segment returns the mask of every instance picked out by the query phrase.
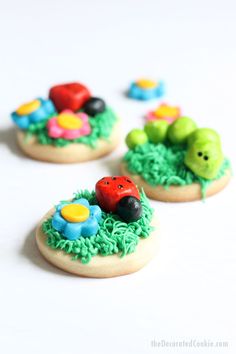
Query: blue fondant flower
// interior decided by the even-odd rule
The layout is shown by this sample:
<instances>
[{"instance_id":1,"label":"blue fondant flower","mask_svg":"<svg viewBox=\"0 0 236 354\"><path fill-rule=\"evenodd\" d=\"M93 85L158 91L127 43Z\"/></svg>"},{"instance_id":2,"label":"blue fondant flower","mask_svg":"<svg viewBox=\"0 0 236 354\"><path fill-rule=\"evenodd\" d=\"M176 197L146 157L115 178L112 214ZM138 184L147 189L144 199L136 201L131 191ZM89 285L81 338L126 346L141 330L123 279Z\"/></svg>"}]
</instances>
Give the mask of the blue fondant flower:
<instances>
[{"instance_id":1,"label":"blue fondant flower","mask_svg":"<svg viewBox=\"0 0 236 354\"><path fill-rule=\"evenodd\" d=\"M102 216L102 211L98 205L90 205L86 199L82 198L66 203L62 203L56 207L56 211L52 219L52 224L53 228L60 232L66 238L70 240L75 240L82 236L85 237L96 235L99 228L99 222Z\"/></svg>"},{"instance_id":2,"label":"blue fondant flower","mask_svg":"<svg viewBox=\"0 0 236 354\"><path fill-rule=\"evenodd\" d=\"M12 119L14 122L19 128L24 130L29 128L30 123L37 123L47 118L55 113L56 113L55 108L51 100L47 99L37 98L37 99L22 105L15 111L11 114Z\"/></svg>"},{"instance_id":3,"label":"blue fondant flower","mask_svg":"<svg viewBox=\"0 0 236 354\"><path fill-rule=\"evenodd\" d=\"M163 96L164 92L164 84L162 81L156 82L151 80L145 79L141 79L134 82L132 83L129 89L128 96L135 99L142 100L149 100Z\"/></svg>"}]
</instances>

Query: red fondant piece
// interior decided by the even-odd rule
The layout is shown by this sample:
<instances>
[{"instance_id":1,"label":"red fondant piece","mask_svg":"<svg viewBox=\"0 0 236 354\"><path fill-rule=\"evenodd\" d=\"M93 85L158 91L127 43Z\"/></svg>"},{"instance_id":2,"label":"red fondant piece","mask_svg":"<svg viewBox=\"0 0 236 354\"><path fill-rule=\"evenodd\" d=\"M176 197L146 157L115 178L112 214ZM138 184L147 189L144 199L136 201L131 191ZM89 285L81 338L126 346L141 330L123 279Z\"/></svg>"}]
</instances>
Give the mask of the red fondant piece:
<instances>
[{"instance_id":1,"label":"red fondant piece","mask_svg":"<svg viewBox=\"0 0 236 354\"><path fill-rule=\"evenodd\" d=\"M55 86L52 87L49 92L49 97L53 102L58 112L60 112L66 109L67 109L71 110L75 112L78 111L91 96L91 95L88 89L83 85L79 83L69 83L67 84L63 84Z\"/></svg>"},{"instance_id":2,"label":"red fondant piece","mask_svg":"<svg viewBox=\"0 0 236 354\"><path fill-rule=\"evenodd\" d=\"M98 203L103 210L107 212L115 212L116 210L117 204L123 197L127 196L131 196L135 197L140 200L140 196L137 188L130 178L126 176L115 176L113 177L105 177L98 181L95 188L96 192L96 196Z\"/></svg>"}]
</instances>

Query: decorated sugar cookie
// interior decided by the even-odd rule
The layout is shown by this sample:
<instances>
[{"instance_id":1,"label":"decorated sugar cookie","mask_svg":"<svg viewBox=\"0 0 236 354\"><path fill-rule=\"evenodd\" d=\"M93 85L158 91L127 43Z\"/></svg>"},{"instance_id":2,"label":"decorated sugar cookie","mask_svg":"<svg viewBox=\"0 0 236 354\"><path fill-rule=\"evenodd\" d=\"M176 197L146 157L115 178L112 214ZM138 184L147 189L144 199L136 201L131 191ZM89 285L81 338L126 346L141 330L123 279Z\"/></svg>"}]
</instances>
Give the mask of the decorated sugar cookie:
<instances>
[{"instance_id":1,"label":"decorated sugar cookie","mask_svg":"<svg viewBox=\"0 0 236 354\"><path fill-rule=\"evenodd\" d=\"M143 78L145 79L140 79L134 82L132 82L129 88L128 92L128 96L131 98L145 101L161 97L164 93L164 85L163 81L159 81L159 82Z\"/></svg>"},{"instance_id":2,"label":"decorated sugar cookie","mask_svg":"<svg viewBox=\"0 0 236 354\"><path fill-rule=\"evenodd\" d=\"M143 129L134 129L126 136L126 142L129 150L125 155L121 166L122 174L130 176L139 187L143 188L148 197L161 201L180 202L196 200L210 196L218 192L225 187L230 178L230 162L224 155L219 134L211 128L198 128L195 122L191 119L187 117L180 117L170 124L164 119L148 121Z\"/></svg>"},{"instance_id":3,"label":"decorated sugar cookie","mask_svg":"<svg viewBox=\"0 0 236 354\"><path fill-rule=\"evenodd\" d=\"M89 277L111 277L128 274L136 271L143 267L154 256L156 247L157 230L153 216L153 211L144 193L139 191L131 179L125 176L115 176L113 177L104 177L96 183L95 190L90 192L86 190L76 193L73 199L61 202L44 216L36 231L36 239L38 247L43 256L52 264L68 272L78 275Z\"/></svg>"},{"instance_id":4,"label":"decorated sugar cookie","mask_svg":"<svg viewBox=\"0 0 236 354\"><path fill-rule=\"evenodd\" d=\"M115 149L119 141L119 122L117 116L110 107L108 107L103 99L96 97L91 97L90 91L83 85L79 83L71 83L54 86L50 90L48 99L39 98L22 105L12 113L12 119L19 129L17 135L19 145L24 152L32 158L44 161L63 163L67 163L80 162L98 158L109 153Z\"/></svg>"}]
</instances>

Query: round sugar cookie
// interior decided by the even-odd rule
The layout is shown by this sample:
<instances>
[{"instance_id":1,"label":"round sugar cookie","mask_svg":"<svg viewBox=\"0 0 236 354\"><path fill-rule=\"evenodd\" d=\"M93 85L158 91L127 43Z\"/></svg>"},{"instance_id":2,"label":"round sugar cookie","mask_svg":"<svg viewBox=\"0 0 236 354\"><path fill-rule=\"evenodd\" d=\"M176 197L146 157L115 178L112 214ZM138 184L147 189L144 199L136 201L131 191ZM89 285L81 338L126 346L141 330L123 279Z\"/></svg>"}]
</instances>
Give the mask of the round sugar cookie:
<instances>
[{"instance_id":1,"label":"round sugar cookie","mask_svg":"<svg viewBox=\"0 0 236 354\"><path fill-rule=\"evenodd\" d=\"M17 137L18 143L22 151L28 156L34 159L42 161L57 163L76 163L88 161L97 159L110 153L118 146L120 139L120 122L116 122L114 126L110 136L108 140L100 139L97 144L95 148L89 146L81 143L73 143L68 145L64 147L58 147L50 145L44 145L40 144L34 136L26 140L26 132L19 130L17 132Z\"/></svg>"},{"instance_id":2,"label":"round sugar cookie","mask_svg":"<svg viewBox=\"0 0 236 354\"><path fill-rule=\"evenodd\" d=\"M156 252L157 248L157 237L159 232L157 220L154 218L150 224L156 228L149 237L140 239L135 251L134 252L123 257L117 254L106 256L99 256L101 255L94 256L88 264L84 264L77 260L72 260L72 255L68 254L61 250L55 250L46 245L46 236L42 229L42 223L54 213L55 209L51 209L43 218L38 225L36 232L36 241L39 251L48 262L65 271L79 276L95 278L106 278L130 274L139 270L147 264L152 259Z\"/></svg>"},{"instance_id":3,"label":"round sugar cookie","mask_svg":"<svg viewBox=\"0 0 236 354\"><path fill-rule=\"evenodd\" d=\"M129 176L137 184L140 189L142 188L147 196L151 199L166 202L188 202L202 199L202 195L201 188L200 184L194 183L190 185L182 186L170 186L167 190L162 186L152 186L147 183L141 176L130 173L127 167L127 163L121 162L121 171L122 175ZM206 197L210 197L219 192L226 187L230 180L231 174L229 169L222 177L218 179L213 181L207 188L206 193Z\"/></svg>"}]
</instances>

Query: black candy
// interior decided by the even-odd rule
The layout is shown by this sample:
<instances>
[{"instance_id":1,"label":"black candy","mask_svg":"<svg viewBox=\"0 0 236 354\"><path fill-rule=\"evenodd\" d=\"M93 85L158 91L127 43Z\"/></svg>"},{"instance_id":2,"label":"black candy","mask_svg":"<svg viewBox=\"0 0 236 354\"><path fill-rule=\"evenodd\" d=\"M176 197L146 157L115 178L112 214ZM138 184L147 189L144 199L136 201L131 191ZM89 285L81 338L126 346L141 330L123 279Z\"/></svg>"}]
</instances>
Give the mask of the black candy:
<instances>
[{"instance_id":1,"label":"black candy","mask_svg":"<svg viewBox=\"0 0 236 354\"><path fill-rule=\"evenodd\" d=\"M119 216L127 223L137 221L142 215L142 207L141 203L136 197L130 196L126 196L121 199L117 204L117 209L116 211Z\"/></svg>"},{"instance_id":2,"label":"black candy","mask_svg":"<svg viewBox=\"0 0 236 354\"><path fill-rule=\"evenodd\" d=\"M105 101L100 98L95 97L91 97L88 101L87 100L83 107L83 111L90 116L94 117L96 114L103 113L106 107Z\"/></svg>"}]
</instances>

